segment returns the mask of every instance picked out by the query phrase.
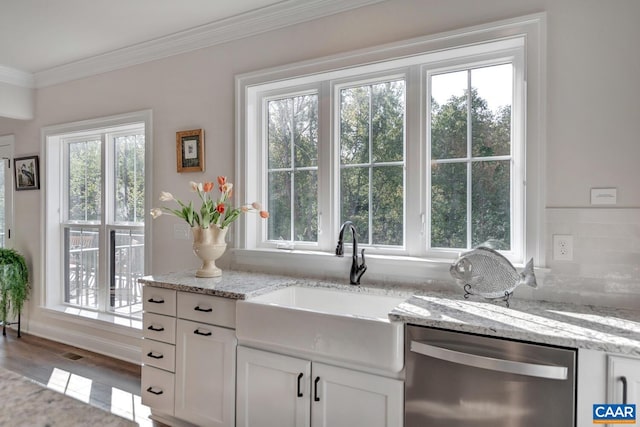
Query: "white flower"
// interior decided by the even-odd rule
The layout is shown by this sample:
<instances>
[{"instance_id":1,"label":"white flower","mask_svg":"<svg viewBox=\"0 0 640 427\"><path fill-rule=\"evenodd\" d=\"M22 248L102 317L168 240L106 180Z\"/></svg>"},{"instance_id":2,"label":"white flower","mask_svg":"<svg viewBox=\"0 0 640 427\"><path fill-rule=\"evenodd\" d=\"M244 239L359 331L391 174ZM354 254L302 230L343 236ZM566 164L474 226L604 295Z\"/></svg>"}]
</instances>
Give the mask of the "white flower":
<instances>
[{"instance_id":1,"label":"white flower","mask_svg":"<svg viewBox=\"0 0 640 427\"><path fill-rule=\"evenodd\" d=\"M174 198L172 194L168 192L162 191L160 194L159 200L162 201L170 201L174 200Z\"/></svg>"},{"instance_id":2,"label":"white flower","mask_svg":"<svg viewBox=\"0 0 640 427\"><path fill-rule=\"evenodd\" d=\"M203 184L201 183L197 183L193 181L190 181L189 183L192 192L202 192L203 190Z\"/></svg>"},{"instance_id":3,"label":"white flower","mask_svg":"<svg viewBox=\"0 0 640 427\"><path fill-rule=\"evenodd\" d=\"M150 213L153 219L154 219L162 215L163 213L162 209L158 208L154 208L152 209L151 209Z\"/></svg>"},{"instance_id":4,"label":"white flower","mask_svg":"<svg viewBox=\"0 0 640 427\"><path fill-rule=\"evenodd\" d=\"M233 184L231 183L225 183L220 189L221 191L228 194L232 189L233 188Z\"/></svg>"}]
</instances>

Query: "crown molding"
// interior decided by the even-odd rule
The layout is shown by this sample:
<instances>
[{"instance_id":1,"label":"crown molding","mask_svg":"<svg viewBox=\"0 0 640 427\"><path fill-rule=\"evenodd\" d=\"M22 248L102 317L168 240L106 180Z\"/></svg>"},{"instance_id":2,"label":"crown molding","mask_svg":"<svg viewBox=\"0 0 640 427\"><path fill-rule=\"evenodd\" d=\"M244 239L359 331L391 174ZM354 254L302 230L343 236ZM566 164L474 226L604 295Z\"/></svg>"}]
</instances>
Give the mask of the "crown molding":
<instances>
[{"instance_id":1,"label":"crown molding","mask_svg":"<svg viewBox=\"0 0 640 427\"><path fill-rule=\"evenodd\" d=\"M26 72L16 69L0 65L0 83L4 83L16 86L28 88L35 88L35 81L34 76L30 73Z\"/></svg>"},{"instance_id":2,"label":"crown molding","mask_svg":"<svg viewBox=\"0 0 640 427\"><path fill-rule=\"evenodd\" d=\"M384 1L385 0L285 0L273 5L163 37L49 69L34 74L35 86L39 88L58 84L147 62L220 44L274 30Z\"/></svg>"}]
</instances>

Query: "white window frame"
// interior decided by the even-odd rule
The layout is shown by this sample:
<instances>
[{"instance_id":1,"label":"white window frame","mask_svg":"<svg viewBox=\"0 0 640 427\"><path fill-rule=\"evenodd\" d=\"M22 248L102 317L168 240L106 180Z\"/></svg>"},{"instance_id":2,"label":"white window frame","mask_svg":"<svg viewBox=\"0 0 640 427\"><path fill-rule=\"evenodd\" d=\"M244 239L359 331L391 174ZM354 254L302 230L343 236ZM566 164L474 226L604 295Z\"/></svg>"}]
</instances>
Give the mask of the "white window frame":
<instances>
[{"instance_id":1,"label":"white window frame","mask_svg":"<svg viewBox=\"0 0 640 427\"><path fill-rule=\"evenodd\" d=\"M14 135L7 135L5 136L0 136L0 161L4 162L4 193L5 199L4 203L5 217L4 229L1 231L5 233L4 248L12 248L13 239L11 235L11 231L13 228L13 218L14 174L14 151L15 139Z\"/></svg>"},{"instance_id":2,"label":"white window frame","mask_svg":"<svg viewBox=\"0 0 640 427\"><path fill-rule=\"evenodd\" d=\"M513 217L512 230L518 227L523 230L522 236L511 241L515 249L506 254L518 264L533 256L538 267L545 265L542 220L544 188L543 171L545 124L544 100L546 96L545 61L545 13L523 17L379 47L242 75L236 77L236 157L237 161L236 196L239 202L263 199L267 189L260 169L261 155L259 107L262 94L268 93L272 96L290 91L292 87L319 85L319 96L332 96L337 86L349 81L405 74L407 95L405 162L408 173L405 180L405 236L420 234L420 238L405 239L406 246L398 251L367 249L369 269L393 265L391 273L399 273L398 279L424 277L424 271L432 272L433 264L448 262L458 254L458 250L433 250L429 248L429 169L421 166L429 164L427 106L427 74L463 63L467 65L508 60L513 61L523 85L513 89L523 94L516 97L513 108L526 108L525 122L515 121L512 126L515 136L524 138L526 151L512 152L523 168L514 170L516 181L522 183L523 190L512 193L512 204L520 213ZM316 271L330 274L334 264L336 273L344 268L330 255L337 238L339 204L327 201L335 194L339 194L336 145L325 138L331 138L336 118L332 102L321 102L319 114L328 114L331 120L321 120L319 127L319 239L317 252L300 251L298 245L290 251L275 251L263 242L265 224L246 220L235 237L238 265L267 266L278 260L304 259L313 262L315 258L328 262ZM448 278L444 268L438 268L433 278ZM315 268L309 263L309 274ZM299 266L290 270L300 271Z\"/></svg>"},{"instance_id":3,"label":"white window frame","mask_svg":"<svg viewBox=\"0 0 640 427\"><path fill-rule=\"evenodd\" d=\"M429 80L431 76L445 72L451 72L507 63L512 63L514 67L512 117L512 141L524 141L524 143L512 143L510 157L512 175L511 184L511 218L510 235L511 249L507 251L501 251L506 257L519 263L523 263L525 254L524 231L526 206L525 201L525 165L526 159L524 149L526 145L525 126L521 118L526 116L525 94L524 59L522 50L516 48L485 55L479 55L472 63L465 58L443 62L436 67L430 67L424 66L425 79ZM439 248L432 248L429 240L431 223L427 213L431 211L430 174L427 174L427 205L425 210L427 217L425 226L427 239L425 243L428 255L438 257L453 258L459 253L459 249ZM424 102L427 107L426 132L427 147L431 145L430 136L431 112L430 103ZM427 148L427 165L431 164L430 150ZM431 87L427 86L426 95L428 100L431 96ZM470 235L468 239L470 245Z\"/></svg>"},{"instance_id":4,"label":"white window frame","mask_svg":"<svg viewBox=\"0 0 640 427\"><path fill-rule=\"evenodd\" d=\"M364 75L353 78L335 79L330 82L332 95L331 103L334 108L334 115L331 121L333 140L326 142L334 151L334 155L328 169L333 170L333 174L335 185L333 189L333 194L341 194L341 172L342 168L339 150L340 134L340 108L336 107L340 104L340 91L345 88L354 87L403 79L405 83L405 137L403 143L403 181L404 185L403 204L403 218L407 219L407 193L407 186L409 179L407 172L407 112L410 108L407 104L410 68L404 68L397 69L390 69L383 72ZM411 239L407 239L406 220L403 226L403 246L389 246L372 244L362 245L370 251L396 255L406 255L407 242ZM341 204L338 197L334 201L333 218L339 220L341 216ZM331 238L334 247L337 234L332 233ZM371 223L368 227L371 231ZM328 249L332 249L330 244ZM335 225L339 227L340 223Z\"/></svg>"},{"instance_id":5,"label":"white window frame","mask_svg":"<svg viewBox=\"0 0 640 427\"><path fill-rule=\"evenodd\" d=\"M268 140L268 102L274 100L314 94L319 96L320 90L320 85L306 85L301 87L291 87L284 91L266 91L261 93L259 99L262 114L260 114L258 124L260 131L261 138L264 142ZM258 247L266 248L291 249L294 247L293 242L285 241L268 240L268 227L260 227L260 236L257 242ZM258 170L261 175L265 176L268 169L268 144L263 144L260 155L261 159ZM320 245L316 242L303 242L297 241L294 246L300 249L317 250ZM262 184L260 192L265 196L267 193L268 182L265 180ZM318 179L320 179L320 147L318 147L318 157L317 161ZM321 131L318 129L319 146L321 138ZM266 200L263 195L262 197L253 200ZM321 193L319 186L318 191L319 198ZM320 228L320 221L318 221L319 226Z\"/></svg>"},{"instance_id":6,"label":"white window frame","mask_svg":"<svg viewBox=\"0 0 640 427\"><path fill-rule=\"evenodd\" d=\"M152 165L152 115L150 110L136 112L45 127L42 130L42 149L46 162L44 174L46 178L42 180L43 200L45 211L43 218L44 244L42 248L43 294L41 300L46 308L65 313L74 317L98 319L121 325L126 324L116 319L122 316L104 309L105 301L102 301L97 310L71 306L64 303L63 285L63 238L61 228L63 224L75 224L66 218L67 202L65 183L67 179L67 172L61 169L64 164L63 158L66 150L67 135L80 136L88 136L108 133L115 135L112 129L119 129L136 124L144 124L145 134L145 165ZM145 275L151 263L151 222L148 212L145 212L145 248L144 265ZM152 206L152 167L145 167L145 206ZM100 240L101 248L105 248L108 237L107 232L113 223L104 217ZM104 205L106 194L102 191L102 205L108 217L112 216L112 212L107 212L108 207ZM105 185L113 185L110 181L112 173L106 170ZM100 271L100 283L105 283L106 271ZM108 255L101 250L101 258ZM123 224L120 228L126 228L128 224ZM109 149L102 144L103 150ZM103 152L102 161L106 161ZM94 311L95 315L88 313Z\"/></svg>"}]
</instances>

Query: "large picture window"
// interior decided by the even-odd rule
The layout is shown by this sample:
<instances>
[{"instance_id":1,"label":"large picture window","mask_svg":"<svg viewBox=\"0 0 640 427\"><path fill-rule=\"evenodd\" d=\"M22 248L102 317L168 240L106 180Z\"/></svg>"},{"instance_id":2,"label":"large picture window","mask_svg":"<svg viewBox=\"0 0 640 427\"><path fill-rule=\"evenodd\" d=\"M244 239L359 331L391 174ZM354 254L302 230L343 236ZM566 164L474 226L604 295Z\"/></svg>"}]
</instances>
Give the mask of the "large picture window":
<instances>
[{"instance_id":1,"label":"large picture window","mask_svg":"<svg viewBox=\"0 0 640 427\"><path fill-rule=\"evenodd\" d=\"M115 121L106 119L103 127L98 120L86 129L81 125L70 124L67 131L50 135L47 139L49 157L47 166L59 172L57 179L61 185L47 190L48 250L46 256L47 270L61 279L47 281L48 306L60 305L130 317L140 317L142 310L142 294L137 279L145 273L145 210L148 189L146 184L147 142L146 121L135 121L136 117L125 116Z\"/></svg>"},{"instance_id":2,"label":"large picture window","mask_svg":"<svg viewBox=\"0 0 640 427\"><path fill-rule=\"evenodd\" d=\"M535 243L540 218L538 183L524 174L538 169L542 122L540 118L542 86L540 74L539 16L442 37L434 37L319 61L238 77L239 132L238 151L244 186L239 189L242 198L266 200L271 215L267 227L246 223L237 243L244 249L289 249L334 252L337 232L344 221L352 221L357 229L358 244L381 258L400 255L425 259L451 259L464 250L486 243L501 251L515 263L521 263L526 256L541 255Z\"/></svg>"}]
</instances>

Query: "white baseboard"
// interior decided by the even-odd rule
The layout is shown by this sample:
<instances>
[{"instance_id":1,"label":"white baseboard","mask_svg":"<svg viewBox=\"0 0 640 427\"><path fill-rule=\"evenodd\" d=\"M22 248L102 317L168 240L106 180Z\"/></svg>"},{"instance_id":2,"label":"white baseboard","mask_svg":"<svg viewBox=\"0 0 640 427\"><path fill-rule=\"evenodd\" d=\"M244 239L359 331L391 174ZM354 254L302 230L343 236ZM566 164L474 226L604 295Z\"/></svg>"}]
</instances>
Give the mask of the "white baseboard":
<instances>
[{"instance_id":1,"label":"white baseboard","mask_svg":"<svg viewBox=\"0 0 640 427\"><path fill-rule=\"evenodd\" d=\"M62 328L31 320L27 331L23 324L22 332L30 334L87 350L121 360L140 365L141 363L141 345L129 345L103 336L91 335L81 331ZM132 340L128 336L127 340Z\"/></svg>"}]
</instances>

